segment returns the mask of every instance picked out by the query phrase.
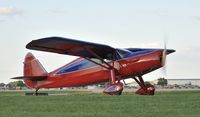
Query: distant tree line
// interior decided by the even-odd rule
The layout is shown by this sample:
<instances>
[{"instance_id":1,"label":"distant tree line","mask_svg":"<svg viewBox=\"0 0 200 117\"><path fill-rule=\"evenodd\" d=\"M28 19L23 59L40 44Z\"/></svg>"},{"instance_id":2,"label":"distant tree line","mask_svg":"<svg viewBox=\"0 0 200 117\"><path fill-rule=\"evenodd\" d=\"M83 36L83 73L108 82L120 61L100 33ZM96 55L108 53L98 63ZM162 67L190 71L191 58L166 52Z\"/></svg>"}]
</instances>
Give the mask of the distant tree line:
<instances>
[{"instance_id":1,"label":"distant tree line","mask_svg":"<svg viewBox=\"0 0 200 117\"><path fill-rule=\"evenodd\" d=\"M15 81L7 83L9 84L1 83L0 84L0 90L6 89L10 90L14 90L18 89L19 90L25 87L26 87L24 83L25 82L18 80L20 81ZM167 86L168 82L167 79L163 78L159 78L157 84L158 85L163 86L161 87ZM104 87L108 85L110 83L107 82L105 83L99 83L98 85L102 87Z\"/></svg>"},{"instance_id":2,"label":"distant tree line","mask_svg":"<svg viewBox=\"0 0 200 117\"><path fill-rule=\"evenodd\" d=\"M9 84L1 83L0 82L0 87L1 91L3 89L15 90L16 89L23 89L21 88L25 87L25 85L23 81L14 81L12 82L7 83Z\"/></svg>"},{"instance_id":3,"label":"distant tree line","mask_svg":"<svg viewBox=\"0 0 200 117\"><path fill-rule=\"evenodd\" d=\"M167 86L168 82L167 79L163 78L159 78L157 84L158 85L163 86L161 87Z\"/></svg>"}]
</instances>

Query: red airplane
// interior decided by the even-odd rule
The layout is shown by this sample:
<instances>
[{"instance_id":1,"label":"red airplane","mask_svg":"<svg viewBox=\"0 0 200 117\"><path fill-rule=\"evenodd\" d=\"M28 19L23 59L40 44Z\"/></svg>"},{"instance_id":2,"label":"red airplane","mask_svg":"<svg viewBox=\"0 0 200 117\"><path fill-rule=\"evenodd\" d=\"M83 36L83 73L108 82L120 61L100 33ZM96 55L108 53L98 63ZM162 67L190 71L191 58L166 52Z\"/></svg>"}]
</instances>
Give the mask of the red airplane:
<instances>
[{"instance_id":1,"label":"red airplane","mask_svg":"<svg viewBox=\"0 0 200 117\"><path fill-rule=\"evenodd\" d=\"M49 73L48 73L37 59L30 53L27 54L24 61L24 76L20 77L16 77L12 79L23 79L27 87L36 89L35 95L38 95L38 90L41 88L55 88L68 87L81 86L100 83L105 82L110 82L110 85L104 89L103 93L111 95L121 95L123 88L123 83L119 82L128 78L132 78L139 84L140 88L134 93L142 95L154 95L155 89L153 85L145 83L142 77L143 75L153 71L164 66L166 57L165 56L176 51L172 49L154 49L132 48L126 48L124 49L114 48L107 45L100 44L82 41L67 38L57 37L48 37L43 39L34 40L27 44L25 48L29 49L49 52L67 55L77 56L81 57L79 58Z\"/></svg>"}]
</instances>

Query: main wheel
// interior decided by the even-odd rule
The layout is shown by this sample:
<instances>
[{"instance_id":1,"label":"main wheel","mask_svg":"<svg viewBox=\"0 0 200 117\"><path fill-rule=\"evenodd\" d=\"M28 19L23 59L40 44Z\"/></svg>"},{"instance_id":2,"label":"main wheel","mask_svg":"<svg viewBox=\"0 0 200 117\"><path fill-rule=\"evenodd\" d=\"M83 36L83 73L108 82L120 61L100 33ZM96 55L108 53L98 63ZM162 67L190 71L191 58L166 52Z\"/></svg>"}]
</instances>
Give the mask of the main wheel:
<instances>
[{"instance_id":1,"label":"main wheel","mask_svg":"<svg viewBox=\"0 0 200 117\"><path fill-rule=\"evenodd\" d=\"M149 84L147 86L146 84L147 91L147 95L154 95L155 93L155 87L153 85Z\"/></svg>"},{"instance_id":2,"label":"main wheel","mask_svg":"<svg viewBox=\"0 0 200 117\"><path fill-rule=\"evenodd\" d=\"M112 84L108 87L104 89L103 93L111 95L121 95L123 90L123 85L119 83L114 83L116 84Z\"/></svg>"},{"instance_id":3,"label":"main wheel","mask_svg":"<svg viewBox=\"0 0 200 117\"><path fill-rule=\"evenodd\" d=\"M122 91L121 91L119 92L117 92L109 95L121 95L122 93Z\"/></svg>"},{"instance_id":4,"label":"main wheel","mask_svg":"<svg viewBox=\"0 0 200 117\"><path fill-rule=\"evenodd\" d=\"M146 84L145 87L142 87L135 92L136 94L143 95L154 95L155 93L155 87L154 86L150 84Z\"/></svg>"}]
</instances>

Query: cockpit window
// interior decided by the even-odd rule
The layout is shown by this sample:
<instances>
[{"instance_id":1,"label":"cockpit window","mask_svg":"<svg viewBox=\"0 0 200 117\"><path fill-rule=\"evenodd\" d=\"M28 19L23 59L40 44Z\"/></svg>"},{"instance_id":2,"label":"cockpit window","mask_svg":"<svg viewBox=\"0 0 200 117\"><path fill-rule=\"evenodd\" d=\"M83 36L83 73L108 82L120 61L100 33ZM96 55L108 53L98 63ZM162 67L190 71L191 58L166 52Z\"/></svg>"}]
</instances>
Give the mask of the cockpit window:
<instances>
[{"instance_id":1,"label":"cockpit window","mask_svg":"<svg viewBox=\"0 0 200 117\"><path fill-rule=\"evenodd\" d=\"M72 72L77 70L81 70L95 66L96 66L96 64L89 61L85 59L82 60L78 62L76 62L68 66L61 70L62 71L57 72L57 74L61 74L69 72Z\"/></svg>"},{"instance_id":2,"label":"cockpit window","mask_svg":"<svg viewBox=\"0 0 200 117\"><path fill-rule=\"evenodd\" d=\"M117 49L117 53L119 54L120 58L122 58L126 57L131 54L131 51L124 49Z\"/></svg>"}]
</instances>

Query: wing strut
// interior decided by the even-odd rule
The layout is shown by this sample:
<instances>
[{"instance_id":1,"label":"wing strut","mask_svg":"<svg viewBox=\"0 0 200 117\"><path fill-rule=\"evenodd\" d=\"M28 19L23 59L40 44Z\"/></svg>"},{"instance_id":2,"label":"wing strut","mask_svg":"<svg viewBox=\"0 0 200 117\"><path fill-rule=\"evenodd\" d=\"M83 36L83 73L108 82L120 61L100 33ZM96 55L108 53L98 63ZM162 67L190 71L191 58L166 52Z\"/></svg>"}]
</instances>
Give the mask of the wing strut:
<instances>
[{"instance_id":1,"label":"wing strut","mask_svg":"<svg viewBox=\"0 0 200 117\"><path fill-rule=\"evenodd\" d=\"M100 60L108 66L109 67L106 67L102 65L98 64L100 63L95 62L90 59L86 58L88 60L95 63L96 64L97 64L105 68L110 69L114 69L114 66L112 66L108 63L103 60L103 58L102 58L97 54L90 49L91 48L85 47L84 47L88 52ZM113 56L112 59L114 58ZM113 59L112 61L114 61Z\"/></svg>"},{"instance_id":2,"label":"wing strut","mask_svg":"<svg viewBox=\"0 0 200 117\"><path fill-rule=\"evenodd\" d=\"M108 67L99 63L94 61L91 59L86 57L85 59L94 63L103 67L107 69L110 69L110 67Z\"/></svg>"},{"instance_id":3,"label":"wing strut","mask_svg":"<svg viewBox=\"0 0 200 117\"><path fill-rule=\"evenodd\" d=\"M118 78L116 81L116 74L115 76L116 72L116 69L114 68L115 60L114 62L114 57L115 53L112 53L112 68L110 69L111 79L111 85L110 83L108 87L104 89L103 93L111 95L121 95L123 90L123 85L121 82L120 84L121 76L118 76ZM117 81L119 82L116 82Z\"/></svg>"},{"instance_id":4,"label":"wing strut","mask_svg":"<svg viewBox=\"0 0 200 117\"><path fill-rule=\"evenodd\" d=\"M105 61L102 59L104 58L102 58L97 54L89 48L85 46L84 48L91 54L100 60L108 66L105 66L94 61L88 58L85 58L88 60L105 68L109 70L110 70L111 76L112 85L113 84L117 83L116 82L115 70L116 70L114 67L114 62L115 64L114 59L114 54L115 54L113 51L112 56L112 64L111 65Z\"/></svg>"}]
</instances>

